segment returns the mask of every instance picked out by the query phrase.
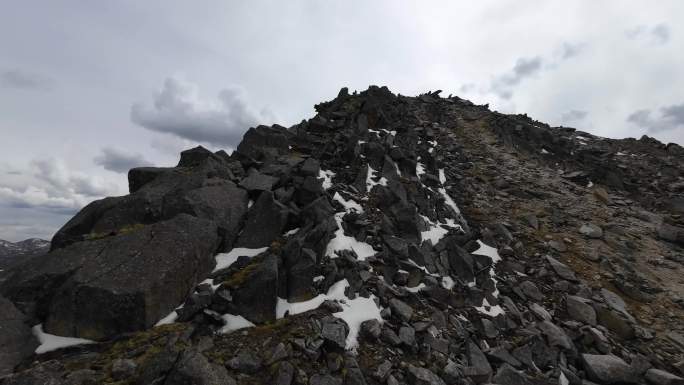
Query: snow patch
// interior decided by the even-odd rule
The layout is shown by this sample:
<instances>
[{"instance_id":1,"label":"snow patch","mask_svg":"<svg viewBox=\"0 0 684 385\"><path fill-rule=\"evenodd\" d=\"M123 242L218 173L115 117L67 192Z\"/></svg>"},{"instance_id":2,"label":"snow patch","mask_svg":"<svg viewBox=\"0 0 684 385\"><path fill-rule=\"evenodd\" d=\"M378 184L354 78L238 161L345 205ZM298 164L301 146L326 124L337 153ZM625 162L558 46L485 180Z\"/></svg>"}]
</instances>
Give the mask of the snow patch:
<instances>
[{"instance_id":1,"label":"snow patch","mask_svg":"<svg viewBox=\"0 0 684 385\"><path fill-rule=\"evenodd\" d=\"M285 236L291 236L297 233L300 229L301 228L297 228L290 230L285 233Z\"/></svg>"},{"instance_id":2,"label":"snow patch","mask_svg":"<svg viewBox=\"0 0 684 385\"><path fill-rule=\"evenodd\" d=\"M456 204L446 191L446 189L444 188L439 188L438 190L440 194L444 197L445 201L446 204L454 210L456 214L460 214L460 210L457 206Z\"/></svg>"},{"instance_id":3,"label":"snow patch","mask_svg":"<svg viewBox=\"0 0 684 385\"><path fill-rule=\"evenodd\" d=\"M225 321L225 325L218 332L224 334L237 330L250 327L254 327L256 325L239 315L225 314L220 317Z\"/></svg>"},{"instance_id":4,"label":"snow patch","mask_svg":"<svg viewBox=\"0 0 684 385\"><path fill-rule=\"evenodd\" d=\"M439 169L438 172L440 184L444 185L446 182L446 178L445 174L444 169Z\"/></svg>"},{"instance_id":5,"label":"snow patch","mask_svg":"<svg viewBox=\"0 0 684 385\"><path fill-rule=\"evenodd\" d=\"M342 217L346 214L343 212L334 214L334 218L337 224L338 229L336 230L334 238L328 243L326 250L326 256L332 258L336 258L337 256L335 252L343 250L352 250L357 254L358 260L364 260L369 257L375 255L376 253L372 246L365 242L361 242L350 236L345 235L342 225Z\"/></svg>"},{"instance_id":6,"label":"snow patch","mask_svg":"<svg viewBox=\"0 0 684 385\"><path fill-rule=\"evenodd\" d=\"M230 252L217 254L215 257L216 262L216 266L213 271L215 271L229 267L231 265L241 256L253 257L267 250L269 247L264 247L262 248L253 249L247 248L233 248Z\"/></svg>"},{"instance_id":7,"label":"snow patch","mask_svg":"<svg viewBox=\"0 0 684 385\"><path fill-rule=\"evenodd\" d=\"M42 324L38 324L32 328L32 331L40 343L40 344L35 351L36 354L41 354L63 348L72 346L97 343L95 341L79 338L57 336L43 332Z\"/></svg>"},{"instance_id":8,"label":"snow patch","mask_svg":"<svg viewBox=\"0 0 684 385\"><path fill-rule=\"evenodd\" d=\"M425 171L425 167L422 163L418 162L417 161L416 168L416 174L420 179L420 176L426 173Z\"/></svg>"},{"instance_id":9,"label":"snow patch","mask_svg":"<svg viewBox=\"0 0 684 385\"><path fill-rule=\"evenodd\" d=\"M327 170L321 170L323 169L319 170L319 178L317 179L323 179L322 183L322 187L326 190L332 187L332 178L336 175L333 171Z\"/></svg>"},{"instance_id":10,"label":"snow patch","mask_svg":"<svg viewBox=\"0 0 684 385\"><path fill-rule=\"evenodd\" d=\"M346 200L337 192L336 191L333 197L333 200L338 201L344 207L346 212L355 211L358 213L363 213L363 209L361 205L350 199L351 200Z\"/></svg>"},{"instance_id":11,"label":"snow patch","mask_svg":"<svg viewBox=\"0 0 684 385\"><path fill-rule=\"evenodd\" d=\"M370 192L375 185L387 186L387 180L385 177L381 177L377 182L372 179L376 177L376 175L377 171L376 171L368 165L368 169L366 181L367 189Z\"/></svg>"}]
</instances>

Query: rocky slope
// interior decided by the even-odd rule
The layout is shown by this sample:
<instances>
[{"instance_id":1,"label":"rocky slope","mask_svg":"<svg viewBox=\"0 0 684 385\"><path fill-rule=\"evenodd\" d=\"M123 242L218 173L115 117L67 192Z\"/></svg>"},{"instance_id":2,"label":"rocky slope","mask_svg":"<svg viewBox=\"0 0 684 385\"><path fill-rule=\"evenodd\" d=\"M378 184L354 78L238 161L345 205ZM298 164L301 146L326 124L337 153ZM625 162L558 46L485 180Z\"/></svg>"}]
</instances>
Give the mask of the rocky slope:
<instances>
[{"instance_id":1,"label":"rocky slope","mask_svg":"<svg viewBox=\"0 0 684 385\"><path fill-rule=\"evenodd\" d=\"M1 285L0 352L0 384L338 384L681 384L684 367L684 148L674 144L664 145L650 138L612 140L565 128L553 128L524 116L503 115L456 97L443 98L436 92L405 98L384 88L373 87L352 96L344 88L334 100L316 105L317 116L287 129L280 126L250 128L234 153L210 152L200 147L183 152L176 168L137 168L129 172L130 195L92 202L63 227L52 240L51 252L12 269L10 277ZM49 348L82 343L59 351Z\"/></svg>"},{"instance_id":2,"label":"rocky slope","mask_svg":"<svg viewBox=\"0 0 684 385\"><path fill-rule=\"evenodd\" d=\"M31 238L17 242L11 242L3 240L0 240L0 269L4 269L14 264L19 261L28 257L45 253L50 249L50 242L42 239L35 238Z\"/></svg>"}]
</instances>

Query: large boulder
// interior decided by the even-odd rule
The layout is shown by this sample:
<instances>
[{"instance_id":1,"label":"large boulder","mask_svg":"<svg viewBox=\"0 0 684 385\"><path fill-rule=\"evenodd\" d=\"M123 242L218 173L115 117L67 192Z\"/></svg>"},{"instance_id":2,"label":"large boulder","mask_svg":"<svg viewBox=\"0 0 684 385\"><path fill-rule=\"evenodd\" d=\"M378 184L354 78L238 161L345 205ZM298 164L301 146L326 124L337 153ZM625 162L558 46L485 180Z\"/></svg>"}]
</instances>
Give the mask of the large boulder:
<instances>
[{"instance_id":1,"label":"large boulder","mask_svg":"<svg viewBox=\"0 0 684 385\"><path fill-rule=\"evenodd\" d=\"M241 217L246 209L247 201L246 195L230 181L235 178L232 172L235 163L200 147L182 152L178 167L163 169L154 169L148 168L134 169L129 173L130 195L119 197L110 197L90 203L60 229L56 233L52 240L51 250L64 247L72 243L119 233L139 224L149 224L172 218L181 212L214 220L229 234L238 222L235 218Z\"/></svg>"},{"instance_id":2,"label":"large boulder","mask_svg":"<svg viewBox=\"0 0 684 385\"><path fill-rule=\"evenodd\" d=\"M249 211L244 228L236 243L237 247L258 248L269 246L271 242L281 235L287 224L289 209L281 203L277 201L271 191L263 191Z\"/></svg>"},{"instance_id":3,"label":"large boulder","mask_svg":"<svg viewBox=\"0 0 684 385\"><path fill-rule=\"evenodd\" d=\"M5 298L0 296L0 377L12 373L14 367L28 357L32 355L39 344L33 335L30 327L26 323L26 318L14 305L14 304Z\"/></svg>"},{"instance_id":4,"label":"large boulder","mask_svg":"<svg viewBox=\"0 0 684 385\"><path fill-rule=\"evenodd\" d=\"M100 340L117 334L149 328L183 301L197 282L211 271L216 262L213 257L219 242L217 227L213 222L182 214L170 220L135 228L115 236L77 243L31 260L21 266L2 286L0 291L31 315L44 321L46 331L53 334Z\"/></svg>"},{"instance_id":5,"label":"large boulder","mask_svg":"<svg viewBox=\"0 0 684 385\"><path fill-rule=\"evenodd\" d=\"M278 257L272 254L264 254L253 259L250 263L223 282L222 287L229 289L232 296L232 302L229 309L230 313L240 315L254 323L262 323L276 320L276 310L278 291L278 280L279 276L278 265Z\"/></svg>"}]
</instances>

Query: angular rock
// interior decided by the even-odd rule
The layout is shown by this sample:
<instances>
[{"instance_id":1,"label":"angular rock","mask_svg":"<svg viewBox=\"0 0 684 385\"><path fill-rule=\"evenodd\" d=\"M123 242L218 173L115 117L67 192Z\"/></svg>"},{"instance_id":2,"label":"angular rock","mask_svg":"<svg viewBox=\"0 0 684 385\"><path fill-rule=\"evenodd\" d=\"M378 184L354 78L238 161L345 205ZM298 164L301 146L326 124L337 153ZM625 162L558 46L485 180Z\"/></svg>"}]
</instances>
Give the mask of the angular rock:
<instances>
[{"instance_id":1,"label":"angular rock","mask_svg":"<svg viewBox=\"0 0 684 385\"><path fill-rule=\"evenodd\" d=\"M399 319L405 322L409 322L413 314L413 308L404 302L396 298L392 298L389 302L390 309L392 310L392 314L396 315Z\"/></svg>"},{"instance_id":2,"label":"angular rock","mask_svg":"<svg viewBox=\"0 0 684 385\"><path fill-rule=\"evenodd\" d=\"M271 242L281 235L287 224L289 211L287 207L282 204L275 199L271 191L263 191L249 211L247 217L244 227L236 243L236 247L254 248L258 248L270 246Z\"/></svg>"},{"instance_id":3,"label":"angular rock","mask_svg":"<svg viewBox=\"0 0 684 385\"><path fill-rule=\"evenodd\" d=\"M472 341L469 341L467 345L467 354L469 366L465 367L463 372L466 377L469 377L478 384L487 382L491 377L493 372L492 368L483 352L480 350L479 346Z\"/></svg>"},{"instance_id":4,"label":"angular rock","mask_svg":"<svg viewBox=\"0 0 684 385\"><path fill-rule=\"evenodd\" d=\"M592 306L590 305L591 301L581 297L568 295L566 298L566 308L569 316L573 319L595 327L597 321L596 318L596 312Z\"/></svg>"},{"instance_id":5,"label":"angular rock","mask_svg":"<svg viewBox=\"0 0 684 385\"><path fill-rule=\"evenodd\" d=\"M598 239L603 237L603 230L598 226L594 224L590 223L586 224L583 224L580 228L579 230L580 234L584 235L589 238Z\"/></svg>"},{"instance_id":6,"label":"angular rock","mask_svg":"<svg viewBox=\"0 0 684 385\"><path fill-rule=\"evenodd\" d=\"M531 379L521 371L516 370L507 364L503 364L497 371L492 380L495 384L500 385L532 385L533 383Z\"/></svg>"},{"instance_id":7,"label":"angular rock","mask_svg":"<svg viewBox=\"0 0 684 385\"><path fill-rule=\"evenodd\" d=\"M578 281L573 270L566 265L562 263L554 258L550 256L546 256L547 261L548 261L552 268L560 277L569 281L576 282Z\"/></svg>"},{"instance_id":8,"label":"angular rock","mask_svg":"<svg viewBox=\"0 0 684 385\"><path fill-rule=\"evenodd\" d=\"M684 385L684 378L675 375L665 371L657 369L648 369L644 377L649 384L656 385Z\"/></svg>"},{"instance_id":9,"label":"angular rock","mask_svg":"<svg viewBox=\"0 0 684 385\"><path fill-rule=\"evenodd\" d=\"M593 381L597 381L603 384L630 383L637 383L638 379L633 374L629 365L618 357L611 355L604 355L582 354L582 360L583 366L589 377Z\"/></svg>"},{"instance_id":10,"label":"angular rock","mask_svg":"<svg viewBox=\"0 0 684 385\"><path fill-rule=\"evenodd\" d=\"M240 182L240 186L250 192L271 191L275 185L278 181L278 178L268 175L262 174L258 172L254 172L249 175Z\"/></svg>"},{"instance_id":11,"label":"angular rock","mask_svg":"<svg viewBox=\"0 0 684 385\"><path fill-rule=\"evenodd\" d=\"M228 361L227 366L234 370L244 373L250 374L254 374L258 372L262 367L262 360L255 354L249 351L243 350L230 360Z\"/></svg>"},{"instance_id":12,"label":"angular rock","mask_svg":"<svg viewBox=\"0 0 684 385\"><path fill-rule=\"evenodd\" d=\"M14 304L5 298L0 296L0 377L12 373L14 367L29 357L32 356L39 343L32 333L31 329L26 322L26 317L14 305Z\"/></svg>"},{"instance_id":13,"label":"angular rock","mask_svg":"<svg viewBox=\"0 0 684 385\"><path fill-rule=\"evenodd\" d=\"M409 383L411 385L446 385L442 379L436 374L428 369L419 367L409 364L407 368Z\"/></svg>"},{"instance_id":14,"label":"angular rock","mask_svg":"<svg viewBox=\"0 0 684 385\"><path fill-rule=\"evenodd\" d=\"M248 320L257 324L275 320L278 290L279 273L278 268L278 258L272 254L268 254L263 257L253 259L251 263L236 273L223 283L225 287L229 288L232 296L231 313L241 315Z\"/></svg>"}]
</instances>

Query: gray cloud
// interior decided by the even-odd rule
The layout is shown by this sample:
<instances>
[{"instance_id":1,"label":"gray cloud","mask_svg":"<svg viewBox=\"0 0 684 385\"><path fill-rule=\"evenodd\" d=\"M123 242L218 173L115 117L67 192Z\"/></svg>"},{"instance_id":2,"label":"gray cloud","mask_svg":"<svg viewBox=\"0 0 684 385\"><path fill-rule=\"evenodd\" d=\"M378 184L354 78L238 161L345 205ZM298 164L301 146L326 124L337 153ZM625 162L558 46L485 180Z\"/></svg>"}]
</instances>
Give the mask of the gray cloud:
<instances>
[{"instance_id":1,"label":"gray cloud","mask_svg":"<svg viewBox=\"0 0 684 385\"><path fill-rule=\"evenodd\" d=\"M584 119L588 115L588 111L578 110L571 110L566 112L561 115L561 120L563 123L567 123L576 122Z\"/></svg>"},{"instance_id":2,"label":"gray cloud","mask_svg":"<svg viewBox=\"0 0 684 385\"><path fill-rule=\"evenodd\" d=\"M194 141L235 148L248 128L263 123L267 123L274 118L267 110L257 111L248 104L239 88L228 88L220 91L215 100L204 100L199 98L197 86L171 77L166 79L162 90L155 96L152 106L147 106L137 103L131 107L131 120L138 125L153 131L170 134L186 139Z\"/></svg>"},{"instance_id":3,"label":"gray cloud","mask_svg":"<svg viewBox=\"0 0 684 385\"><path fill-rule=\"evenodd\" d=\"M492 82L491 91L504 99L510 99L513 94L513 88L519 84L524 79L532 76L541 70L543 61L539 56L528 58L518 58L512 70L505 74L499 76Z\"/></svg>"},{"instance_id":4,"label":"gray cloud","mask_svg":"<svg viewBox=\"0 0 684 385\"><path fill-rule=\"evenodd\" d=\"M626 31L625 34L629 39L643 41L650 44L661 45L666 43L670 40L671 34L668 24L660 23L652 26L640 25Z\"/></svg>"},{"instance_id":5,"label":"gray cloud","mask_svg":"<svg viewBox=\"0 0 684 385\"><path fill-rule=\"evenodd\" d=\"M136 167L148 166L152 163L148 161L140 154L131 153L118 149L110 147L106 147L102 149L102 153L94 158L94 162L107 170L119 173L125 173L130 169Z\"/></svg>"},{"instance_id":6,"label":"gray cloud","mask_svg":"<svg viewBox=\"0 0 684 385\"><path fill-rule=\"evenodd\" d=\"M680 128L684 128L684 103L676 105L672 105L660 108L658 116L648 109L637 110L628 116L627 121L643 128L646 128L649 133L655 133L672 130Z\"/></svg>"},{"instance_id":7,"label":"gray cloud","mask_svg":"<svg viewBox=\"0 0 684 385\"><path fill-rule=\"evenodd\" d=\"M561 53L561 59L565 60L579 55L584 50L586 45L583 43L570 43L566 42L561 45L560 51Z\"/></svg>"},{"instance_id":8,"label":"gray cloud","mask_svg":"<svg viewBox=\"0 0 684 385\"><path fill-rule=\"evenodd\" d=\"M45 76L39 74L17 69L10 69L12 70L7 70L0 73L0 85L9 88L43 90L47 90L51 88L53 83L51 79Z\"/></svg>"}]
</instances>

